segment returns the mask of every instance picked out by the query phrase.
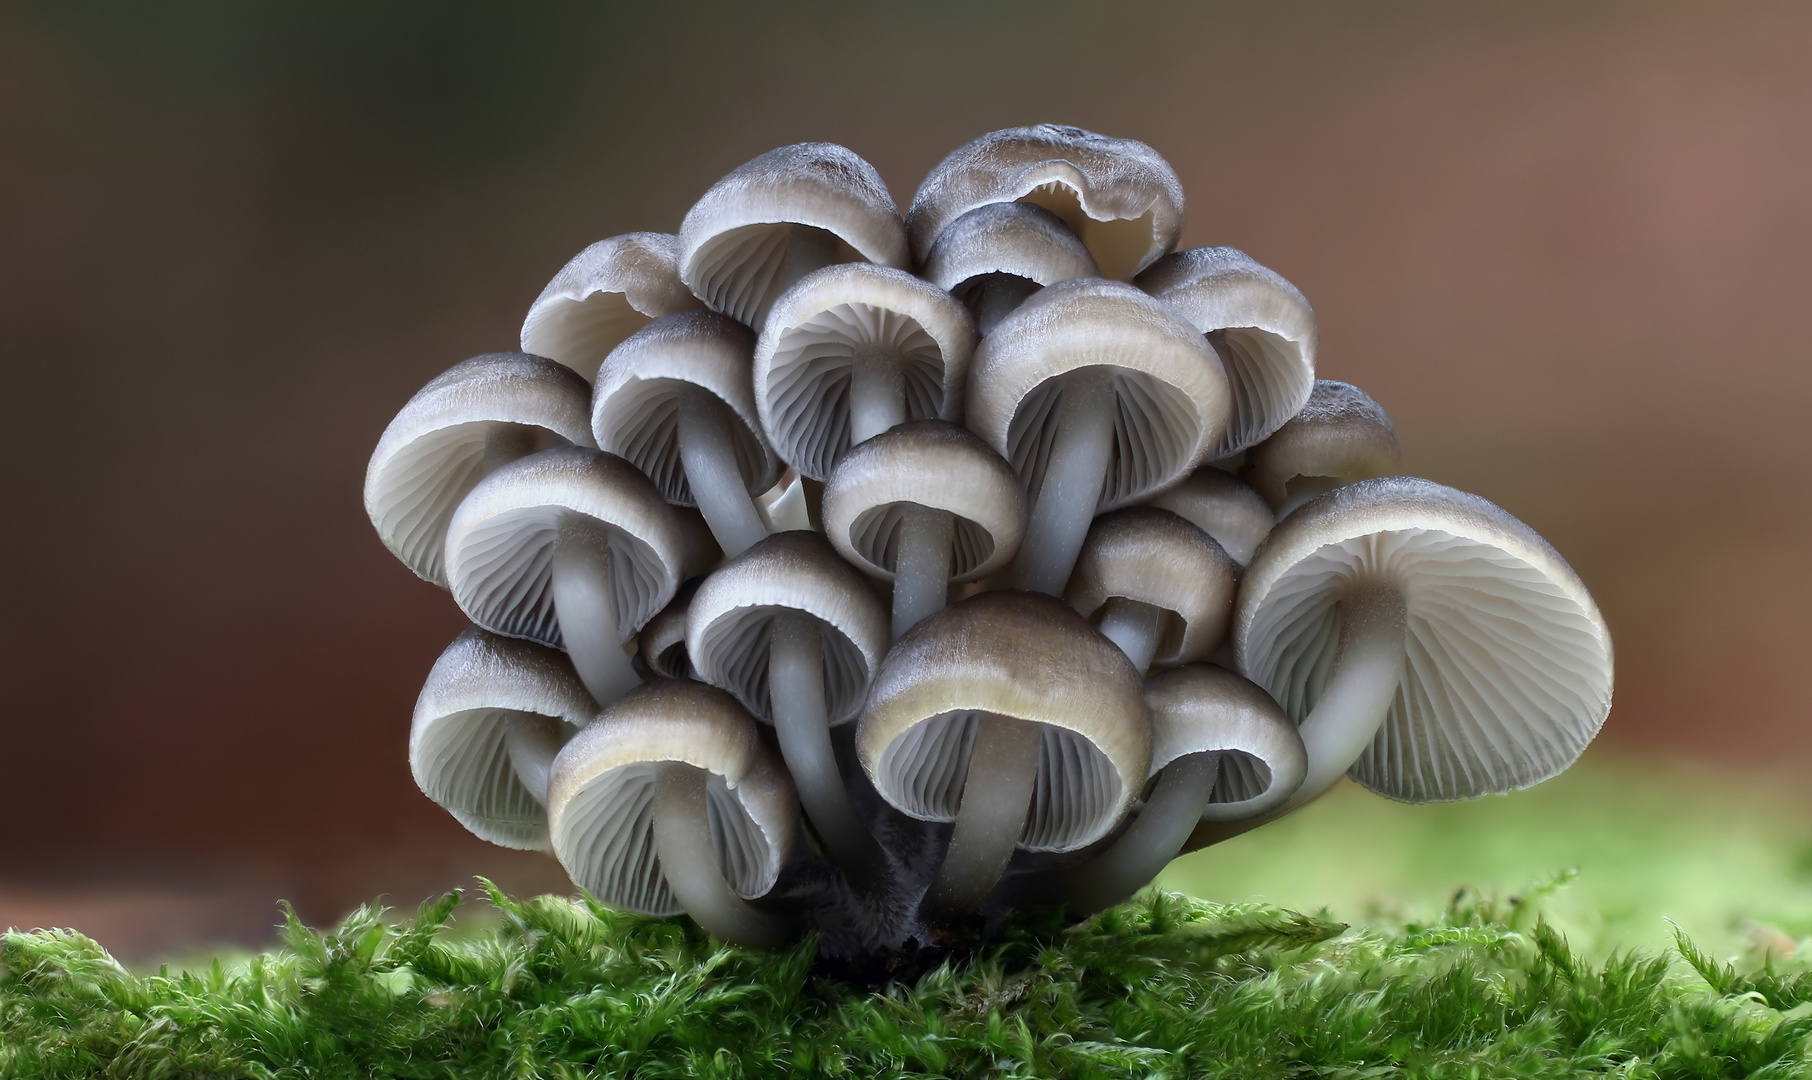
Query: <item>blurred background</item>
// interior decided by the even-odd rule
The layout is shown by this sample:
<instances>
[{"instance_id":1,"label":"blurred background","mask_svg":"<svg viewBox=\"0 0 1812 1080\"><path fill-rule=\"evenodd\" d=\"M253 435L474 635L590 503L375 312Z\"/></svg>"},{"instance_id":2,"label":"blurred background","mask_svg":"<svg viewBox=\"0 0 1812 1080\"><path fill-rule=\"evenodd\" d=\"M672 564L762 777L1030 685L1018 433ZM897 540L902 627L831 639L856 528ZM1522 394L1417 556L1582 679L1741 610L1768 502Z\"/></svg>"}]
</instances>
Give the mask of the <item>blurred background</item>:
<instances>
[{"instance_id":1,"label":"blurred background","mask_svg":"<svg viewBox=\"0 0 1812 1080\"><path fill-rule=\"evenodd\" d=\"M590 241L629 230L671 230L713 179L762 150L803 139L843 142L876 164L902 206L941 155L985 130L1049 120L1148 141L1176 166L1189 197L1185 245L1234 244L1297 283L1321 318L1321 375L1359 382L1393 414L1411 472L1488 496L1548 536L1596 593L1619 650L1616 706L1604 735L1576 772L1532 792L1455 808L1406 808L1347 790L1288 822L1178 863L1166 882L1224 899L1256 895L1357 917L1371 910L1437 910L1456 885L1515 890L1576 866L1577 932L1648 942L1672 919L1731 948L1812 936L1812 722L1803 685L1812 648L1812 434L1804 308L1812 289L1812 9L1808 5L1274 3L797 5L395 2L107 4L65 0L0 8L0 383L5 411L0 527L0 926L75 925L131 961L271 938L280 897L318 924L380 894L403 906L484 873L514 892L568 887L551 860L483 846L415 790L404 757L410 706L432 660L463 625L451 601L390 558L363 516L364 462L389 418L422 383L460 358L514 345L523 312L554 271Z\"/></svg>"}]
</instances>

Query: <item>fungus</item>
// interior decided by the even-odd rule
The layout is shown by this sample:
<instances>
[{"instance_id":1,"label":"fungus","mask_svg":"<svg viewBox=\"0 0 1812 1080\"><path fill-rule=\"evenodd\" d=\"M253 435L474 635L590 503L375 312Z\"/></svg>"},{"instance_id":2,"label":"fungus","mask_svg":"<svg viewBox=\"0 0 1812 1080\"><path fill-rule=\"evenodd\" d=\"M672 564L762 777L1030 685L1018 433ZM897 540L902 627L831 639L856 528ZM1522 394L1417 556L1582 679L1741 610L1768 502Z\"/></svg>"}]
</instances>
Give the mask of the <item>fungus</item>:
<instances>
[{"instance_id":1,"label":"fungus","mask_svg":"<svg viewBox=\"0 0 1812 1080\"><path fill-rule=\"evenodd\" d=\"M519 337L524 352L553 359L591 380L610 351L649 321L702 306L678 278L678 238L670 234L639 232L614 237L592 244L571 260L554 277L530 307Z\"/></svg>"},{"instance_id":2,"label":"fungus","mask_svg":"<svg viewBox=\"0 0 1812 1080\"><path fill-rule=\"evenodd\" d=\"M1051 212L1030 203L991 203L967 212L946 228L928 253L922 273L926 279L960 299L975 317L977 333L986 336L1000 320L1039 288L1072 278L1101 276L1094 260L1079 238Z\"/></svg>"},{"instance_id":3,"label":"fungus","mask_svg":"<svg viewBox=\"0 0 1812 1080\"><path fill-rule=\"evenodd\" d=\"M1243 471L1244 479L1267 500L1279 519L1316 496L1343 484L1393 474L1400 464L1401 452L1396 433L1385 411L1359 387L1339 381L1318 380L1301 411L1249 452Z\"/></svg>"},{"instance_id":4,"label":"fungus","mask_svg":"<svg viewBox=\"0 0 1812 1080\"><path fill-rule=\"evenodd\" d=\"M1147 507L1130 507L1097 517L1091 526L1065 593L1066 602L1120 648L1142 675L1154 665L1168 667L1209 658L1226 638L1236 585L1236 565L1209 535L1171 512Z\"/></svg>"},{"instance_id":5,"label":"fungus","mask_svg":"<svg viewBox=\"0 0 1812 1080\"><path fill-rule=\"evenodd\" d=\"M1146 505L1175 513L1211 536L1242 570L1276 523L1276 517L1262 496L1231 473L1205 464L1176 485L1148 500Z\"/></svg>"}]
</instances>

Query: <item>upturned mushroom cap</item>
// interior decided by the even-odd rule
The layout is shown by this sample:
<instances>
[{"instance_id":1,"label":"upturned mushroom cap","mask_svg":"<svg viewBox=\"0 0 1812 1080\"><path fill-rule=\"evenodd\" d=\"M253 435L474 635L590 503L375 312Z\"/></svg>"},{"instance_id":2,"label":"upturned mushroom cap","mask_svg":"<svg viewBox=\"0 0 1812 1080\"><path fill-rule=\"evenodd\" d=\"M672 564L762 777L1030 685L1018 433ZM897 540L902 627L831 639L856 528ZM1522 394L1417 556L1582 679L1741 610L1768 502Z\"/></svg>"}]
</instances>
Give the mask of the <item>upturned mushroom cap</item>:
<instances>
[{"instance_id":1,"label":"upturned mushroom cap","mask_svg":"<svg viewBox=\"0 0 1812 1080\"><path fill-rule=\"evenodd\" d=\"M447 540L448 578L455 601L472 621L494 632L565 648L550 589L553 548L563 528L595 529L609 545L617 623L625 642L671 599L679 583L685 548L669 509L648 479L622 458L593 449L566 447L536 453L495 471L471 491L452 519Z\"/></svg>"},{"instance_id":2,"label":"upturned mushroom cap","mask_svg":"<svg viewBox=\"0 0 1812 1080\"><path fill-rule=\"evenodd\" d=\"M687 615L691 599L701 579L692 579L680 586L671 602L644 625L638 637L638 654L647 670L658 678L676 679L692 677L693 673L685 649L685 638Z\"/></svg>"},{"instance_id":3,"label":"upturned mushroom cap","mask_svg":"<svg viewBox=\"0 0 1812 1080\"><path fill-rule=\"evenodd\" d=\"M1038 594L1005 590L981 593L930 616L903 636L882 664L857 733L857 754L880 794L903 813L926 821L954 820L965 784L976 713L985 712L1043 725L1039 772L1020 847L1038 851L1068 851L1088 845L1107 833L1124 816L1148 776L1152 737L1139 676L1123 654L1059 601Z\"/></svg>"},{"instance_id":4,"label":"upturned mushroom cap","mask_svg":"<svg viewBox=\"0 0 1812 1080\"><path fill-rule=\"evenodd\" d=\"M982 205L955 219L930 248L922 272L926 279L961 298L966 286L974 279L992 274L1010 274L1044 286L1072 278L1101 276L1094 259L1080 239L1054 214L1040 206L1015 201Z\"/></svg>"},{"instance_id":5,"label":"upturned mushroom cap","mask_svg":"<svg viewBox=\"0 0 1812 1080\"><path fill-rule=\"evenodd\" d=\"M520 336L522 351L556 360L590 380L611 350L649 321L699 307L701 303L680 281L677 268L678 236L639 231L592 243L558 272L529 309Z\"/></svg>"},{"instance_id":6,"label":"upturned mushroom cap","mask_svg":"<svg viewBox=\"0 0 1812 1080\"><path fill-rule=\"evenodd\" d=\"M706 786L707 812L721 872L731 888L747 900L769 892L788 856L798 827L798 806L792 783L776 755L764 745L751 718L726 694L701 682L670 680L646 685L618 700L562 749L554 763L549 790L550 832L555 853L574 881L606 903L655 916L676 916L682 909L667 885L653 839L654 766L665 761L685 762L710 773Z\"/></svg>"},{"instance_id":7,"label":"upturned mushroom cap","mask_svg":"<svg viewBox=\"0 0 1812 1080\"><path fill-rule=\"evenodd\" d=\"M1017 552L1025 527L1025 498L1008 464L970 432L938 420L907 423L851 449L841 460L825 486L823 508L825 533L840 555L871 577L892 581L903 506L914 504L951 513L954 519L952 582L966 582L989 576L1006 566Z\"/></svg>"},{"instance_id":8,"label":"upturned mushroom cap","mask_svg":"<svg viewBox=\"0 0 1812 1080\"><path fill-rule=\"evenodd\" d=\"M1362 481L1325 493L1282 521L1248 569L1235 605L1235 653L1240 670L1268 691L1300 725L1327 686L1341 642L1341 598L1354 582L1388 582L1402 591L1407 623L1407 661L1397 697L1375 738L1347 774L1380 795L1409 802L1449 801L1528 787L1565 770L1599 731L1611 705L1613 673L1609 632L1590 594L1567 563L1534 531L1484 499L1419 479L1392 477Z\"/></svg>"},{"instance_id":9,"label":"upturned mushroom cap","mask_svg":"<svg viewBox=\"0 0 1812 1080\"><path fill-rule=\"evenodd\" d=\"M1232 474L1205 464L1176 485L1150 499L1147 505L1172 512L1209 534L1242 569L1277 522L1274 514L1261 495Z\"/></svg>"},{"instance_id":10,"label":"upturned mushroom cap","mask_svg":"<svg viewBox=\"0 0 1812 1080\"><path fill-rule=\"evenodd\" d=\"M801 143L771 150L736 168L712 186L686 214L679 235L679 275L690 290L710 307L756 327L780 290L771 286L787 253L791 225L807 226L834 237L834 262L864 261L905 269L911 265L903 223L887 188L873 166L845 147L829 143Z\"/></svg>"},{"instance_id":11,"label":"upturned mushroom cap","mask_svg":"<svg viewBox=\"0 0 1812 1080\"><path fill-rule=\"evenodd\" d=\"M1242 476L1274 509L1282 509L1307 484L1323 488L1393 474L1400 465L1401 451L1395 430L1383 408L1355 385L1331 380L1317 380L1304 407L1274 434L1250 450Z\"/></svg>"},{"instance_id":12,"label":"upturned mushroom cap","mask_svg":"<svg viewBox=\"0 0 1812 1080\"><path fill-rule=\"evenodd\" d=\"M924 180L910 206L906 222L915 260L924 265L934 244L957 217L989 203L1030 202L1052 211L1084 242L1104 276L1124 281L1174 248L1182 232L1185 194L1171 165L1145 143L1102 136L1075 127L1043 124L988 133L953 151Z\"/></svg>"},{"instance_id":13,"label":"upturned mushroom cap","mask_svg":"<svg viewBox=\"0 0 1812 1080\"><path fill-rule=\"evenodd\" d=\"M1204 247L1176 253L1159 260L1138 276L1137 285L1171 305L1215 343L1233 391L1233 418L1224 440L1211 456L1227 457L1268 437L1305 406L1313 386L1318 333L1316 318L1305 297L1287 280L1232 247Z\"/></svg>"},{"instance_id":14,"label":"upturned mushroom cap","mask_svg":"<svg viewBox=\"0 0 1812 1080\"><path fill-rule=\"evenodd\" d=\"M1307 764L1305 749L1294 723L1263 689L1232 672L1210 664L1189 664L1152 676L1145 684L1145 700L1152 713L1153 737L1151 772L1154 777L1169 763L1188 754L1211 752L1219 755L1213 788L1202 821L1245 821L1262 815L1282 804L1302 784Z\"/></svg>"},{"instance_id":15,"label":"upturned mushroom cap","mask_svg":"<svg viewBox=\"0 0 1812 1080\"><path fill-rule=\"evenodd\" d=\"M1027 491L1039 491L1061 388L1059 376L1084 367L1112 368L1116 404L1115 449L1098 508L1103 511L1130 504L1163 490L1193 470L1224 435L1231 399L1219 362L1201 334L1167 306L1126 284L1095 279L1076 279L1049 286L1030 297L978 345L970 369L966 425L1010 463Z\"/></svg>"},{"instance_id":16,"label":"upturned mushroom cap","mask_svg":"<svg viewBox=\"0 0 1812 1080\"><path fill-rule=\"evenodd\" d=\"M504 638L472 626L455 639L434 664L415 706L409 742L410 768L420 789L481 839L510 848L543 849L548 845L547 812L518 777L510 759L505 733L510 722L540 725L557 738L592 721L598 708L562 654L534 643Z\"/></svg>"},{"instance_id":17,"label":"upturned mushroom cap","mask_svg":"<svg viewBox=\"0 0 1812 1080\"><path fill-rule=\"evenodd\" d=\"M753 390L762 426L780 457L806 477L823 481L850 443L850 399L856 366L881 362L897 365L902 376L906 420L936 418L959 423L963 415L963 391L977 337L968 310L947 292L904 271L866 264L830 266L806 276L777 300L756 343L753 366Z\"/></svg>"},{"instance_id":18,"label":"upturned mushroom cap","mask_svg":"<svg viewBox=\"0 0 1812 1080\"><path fill-rule=\"evenodd\" d=\"M865 577L838 556L826 538L815 532L789 532L770 535L703 580L688 610L686 648L691 661L703 680L731 691L758 719L773 722L768 685L769 624L781 613L805 612L819 621L823 640L823 670L828 720L834 725L854 719L890 640L888 615Z\"/></svg>"},{"instance_id":19,"label":"upturned mushroom cap","mask_svg":"<svg viewBox=\"0 0 1812 1080\"><path fill-rule=\"evenodd\" d=\"M1148 605L1163 612L1153 663L1160 668L1208 659L1226 638L1236 587L1237 565L1208 534L1171 512L1147 507L1130 507L1098 517L1091 526L1065 593L1065 600L1086 619L1093 620L1110 598L1118 597Z\"/></svg>"},{"instance_id":20,"label":"upturned mushroom cap","mask_svg":"<svg viewBox=\"0 0 1812 1080\"><path fill-rule=\"evenodd\" d=\"M483 476L487 442L500 437L521 441L525 451L563 444L594 445L588 420L590 387L570 369L537 356L504 352L484 354L461 362L435 378L411 398L386 429L368 465L364 489L366 511L384 544L420 577L445 587L443 546L447 525L462 498Z\"/></svg>"},{"instance_id":21,"label":"upturned mushroom cap","mask_svg":"<svg viewBox=\"0 0 1812 1080\"><path fill-rule=\"evenodd\" d=\"M702 388L724 403L732 417L731 438L746 488L752 495L764 492L777 481L783 466L763 435L749 380L755 335L728 316L698 310L662 318L643 327L614 349L599 369L592 399L591 430L600 448L629 460L653 480L664 498L679 506L697 505L681 461L678 436L679 397L689 387Z\"/></svg>"}]
</instances>

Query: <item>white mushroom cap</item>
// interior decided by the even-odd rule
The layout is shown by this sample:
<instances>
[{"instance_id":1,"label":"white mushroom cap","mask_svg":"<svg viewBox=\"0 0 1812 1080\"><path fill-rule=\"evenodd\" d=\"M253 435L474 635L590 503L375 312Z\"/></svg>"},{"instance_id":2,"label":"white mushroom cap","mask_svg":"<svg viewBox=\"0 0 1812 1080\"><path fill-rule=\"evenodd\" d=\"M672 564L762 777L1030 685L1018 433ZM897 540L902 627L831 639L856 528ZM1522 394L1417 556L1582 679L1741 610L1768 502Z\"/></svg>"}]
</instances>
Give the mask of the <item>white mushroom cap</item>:
<instances>
[{"instance_id":1,"label":"white mushroom cap","mask_svg":"<svg viewBox=\"0 0 1812 1080\"><path fill-rule=\"evenodd\" d=\"M460 501L484 473L487 441L500 437L522 439L527 450L562 444L594 445L588 420L590 387L568 368L536 356L506 352L475 356L443 372L412 397L386 429L368 465L363 496L367 512L383 543L420 577L444 586L443 546L447 525Z\"/></svg>"},{"instance_id":2,"label":"white mushroom cap","mask_svg":"<svg viewBox=\"0 0 1812 1080\"><path fill-rule=\"evenodd\" d=\"M1148 776L1151 731L1138 674L1123 654L1059 601L1037 594L1002 589L978 594L925 619L903 636L881 666L857 733L857 753L880 794L903 813L927 821L954 821L965 784L976 713L989 713L1042 725L1042 746L1033 799L1019 847L1040 851L1072 851L1105 836L1125 814Z\"/></svg>"},{"instance_id":3,"label":"white mushroom cap","mask_svg":"<svg viewBox=\"0 0 1812 1080\"><path fill-rule=\"evenodd\" d=\"M1280 514L1301 493L1312 495L1336 485L1393 474L1400 465L1401 451L1395 430L1384 410L1359 387L1334 380L1317 380L1305 406L1271 436L1250 451L1242 475Z\"/></svg>"},{"instance_id":4,"label":"white mushroom cap","mask_svg":"<svg viewBox=\"0 0 1812 1080\"><path fill-rule=\"evenodd\" d=\"M554 763L549 790L549 815L554 852L575 882L606 903L655 916L679 915L683 910L666 883L653 837L654 768L663 761L686 762L709 773L706 785L707 812L721 872L729 886L747 900L770 891L791 850L798 824L798 805L792 783L776 754L764 745L752 720L727 694L700 682L669 680L643 686L615 702L562 749Z\"/></svg>"},{"instance_id":5,"label":"white mushroom cap","mask_svg":"<svg viewBox=\"0 0 1812 1080\"><path fill-rule=\"evenodd\" d=\"M1349 775L1380 795L1411 802L1448 801L1528 787L1559 773L1574 761L1602 726L1611 704L1613 673L1609 632L1591 596L1567 563L1529 527L1481 498L1416 478L1371 479L1333 490L1302 507L1278 526L1246 572L1235 608L1235 650L1240 670L1269 691L1299 725L1316 704L1333 670L1341 639L1341 597L1352 583L1383 581L1401 590L1407 617L1407 662L1394 705Z\"/></svg>"},{"instance_id":6,"label":"white mushroom cap","mask_svg":"<svg viewBox=\"0 0 1812 1080\"><path fill-rule=\"evenodd\" d=\"M1209 535L1171 512L1148 507L1128 507L1094 519L1065 592L1065 600L1084 618L1093 621L1109 599L1117 597L1147 605L1162 612L1153 663L1160 668L1208 659L1226 638L1236 586L1236 564Z\"/></svg>"},{"instance_id":7,"label":"white mushroom cap","mask_svg":"<svg viewBox=\"0 0 1812 1080\"><path fill-rule=\"evenodd\" d=\"M1318 325L1308 301L1291 283L1238 250L1227 247L1204 247L1178 252L1156 262L1137 277L1138 286L1169 303L1215 343L1233 390L1233 418L1222 444L1210 456L1224 458L1265 439L1301 410L1309 397L1314 378Z\"/></svg>"},{"instance_id":8,"label":"white mushroom cap","mask_svg":"<svg viewBox=\"0 0 1812 1080\"><path fill-rule=\"evenodd\" d=\"M631 334L651 320L702 306L677 276L678 236L638 231L591 244L559 271L529 308L520 336L522 351L556 360L591 380L606 355Z\"/></svg>"},{"instance_id":9,"label":"white mushroom cap","mask_svg":"<svg viewBox=\"0 0 1812 1080\"><path fill-rule=\"evenodd\" d=\"M1028 202L1048 208L1082 239L1105 277L1126 280L1174 248L1183 228L1184 193L1173 168L1147 144L1098 135L1075 127L1045 124L993 132L956 149L933 170L921 185L908 211L907 226L915 259L924 265L935 242L957 217L988 203Z\"/></svg>"},{"instance_id":10,"label":"white mushroom cap","mask_svg":"<svg viewBox=\"0 0 1812 1080\"><path fill-rule=\"evenodd\" d=\"M1263 497L1232 474L1212 466L1203 465L1178 484L1149 500L1148 505L1175 513L1210 535L1240 567L1244 567L1276 523L1276 518Z\"/></svg>"},{"instance_id":11,"label":"white mushroom cap","mask_svg":"<svg viewBox=\"0 0 1812 1080\"><path fill-rule=\"evenodd\" d=\"M536 453L497 470L472 490L453 517L447 540L448 577L454 599L471 620L494 632L565 648L550 589L553 549L562 528L598 529L610 548L616 623L625 642L672 598L679 584L684 555L682 539L669 508L645 476L621 458L592 449L565 447Z\"/></svg>"},{"instance_id":12,"label":"white mushroom cap","mask_svg":"<svg viewBox=\"0 0 1812 1080\"><path fill-rule=\"evenodd\" d=\"M416 704L409 741L410 768L420 789L481 839L506 847L539 850L548 846L547 815L539 800L525 787L511 763L505 732L511 723L539 725L557 739L591 722L598 708L562 654L534 643L504 638L472 626L455 639L434 664Z\"/></svg>"},{"instance_id":13,"label":"white mushroom cap","mask_svg":"<svg viewBox=\"0 0 1812 1080\"><path fill-rule=\"evenodd\" d=\"M1245 821L1262 815L1282 804L1303 782L1307 765L1306 750L1293 722L1263 689L1232 672L1210 664L1190 664L1155 675L1146 681L1145 699L1151 711L1153 738L1151 772L1154 777L1169 763L1188 754L1211 752L1219 754L1213 788L1202 821Z\"/></svg>"},{"instance_id":14,"label":"white mushroom cap","mask_svg":"<svg viewBox=\"0 0 1812 1080\"><path fill-rule=\"evenodd\" d=\"M1026 279L1042 286L1073 278L1102 276L1086 246L1054 213L1029 203L1004 202L982 205L960 216L944 230L928 253L922 275L940 288L961 296L967 283L989 274L1007 274Z\"/></svg>"},{"instance_id":15,"label":"white mushroom cap","mask_svg":"<svg viewBox=\"0 0 1812 1080\"><path fill-rule=\"evenodd\" d=\"M830 266L806 276L777 300L756 343L753 366L754 396L763 427L779 456L805 476L822 481L851 443L850 397L857 366L885 362L897 366L903 378L905 418L962 421L963 391L976 341L973 319L965 307L948 293L904 271L864 264Z\"/></svg>"},{"instance_id":16,"label":"white mushroom cap","mask_svg":"<svg viewBox=\"0 0 1812 1080\"><path fill-rule=\"evenodd\" d=\"M776 533L736 556L702 582L688 610L686 648L702 679L732 692L758 719L773 722L768 685L770 623L779 614L803 612L819 620L823 643L823 670L827 716L832 725L854 720L890 639L889 616L866 579L840 557L821 534L810 532Z\"/></svg>"}]
</instances>

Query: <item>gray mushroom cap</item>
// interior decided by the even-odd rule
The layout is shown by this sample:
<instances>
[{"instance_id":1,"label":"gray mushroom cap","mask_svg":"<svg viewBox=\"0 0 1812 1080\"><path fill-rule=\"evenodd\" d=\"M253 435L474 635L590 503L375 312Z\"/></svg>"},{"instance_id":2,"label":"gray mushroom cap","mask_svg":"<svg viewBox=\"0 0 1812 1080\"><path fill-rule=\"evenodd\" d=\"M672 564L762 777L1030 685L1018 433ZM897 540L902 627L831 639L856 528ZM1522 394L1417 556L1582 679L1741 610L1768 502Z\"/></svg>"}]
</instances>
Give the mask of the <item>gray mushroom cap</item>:
<instances>
[{"instance_id":1,"label":"gray mushroom cap","mask_svg":"<svg viewBox=\"0 0 1812 1080\"><path fill-rule=\"evenodd\" d=\"M1009 274L1044 286L1072 278L1101 276L1094 259L1080 239L1054 214L1040 206L1026 203L1007 202L982 205L960 216L946 228L929 250L922 273L933 284L961 297L966 284L977 278L992 274Z\"/></svg>"},{"instance_id":2,"label":"gray mushroom cap","mask_svg":"<svg viewBox=\"0 0 1812 1080\"><path fill-rule=\"evenodd\" d=\"M1393 474L1400 465L1401 451L1396 433L1385 411L1359 387L1343 382L1318 379L1305 406L1271 436L1250 451L1242 475L1280 514L1293 502L1337 485Z\"/></svg>"},{"instance_id":3,"label":"gray mushroom cap","mask_svg":"<svg viewBox=\"0 0 1812 1080\"><path fill-rule=\"evenodd\" d=\"M607 239L588 246L561 269L531 305L520 334L522 351L556 360L590 380L609 351L649 321L699 307L701 303L679 280L677 264L680 243L675 235L640 231Z\"/></svg>"},{"instance_id":4,"label":"gray mushroom cap","mask_svg":"<svg viewBox=\"0 0 1812 1080\"><path fill-rule=\"evenodd\" d=\"M1086 619L1094 620L1110 599L1119 598L1144 604L1162 613L1152 663L1161 668L1208 659L1226 638L1236 586L1236 564L1209 535L1173 513L1149 507L1130 507L1096 517L1090 529L1065 592L1065 600Z\"/></svg>"},{"instance_id":5,"label":"gray mushroom cap","mask_svg":"<svg viewBox=\"0 0 1812 1080\"><path fill-rule=\"evenodd\" d=\"M1155 777L1166 765L1188 754L1210 752L1218 755L1214 784L1200 820L1211 822L1244 821L1259 817L1281 805L1302 784L1307 764L1305 749L1294 723L1262 688L1232 672L1210 664L1189 664L1154 675L1146 681L1145 700L1152 713L1153 739L1151 774Z\"/></svg>"},{"instance_id":6,"label":"gray mushroom cap","mask_svg":"<svg viewBox=\"0 0 1812 1080\"><path fill-rule=\"evenodd\" d=\"M1213 537L1242 569L1277 522L1273 512L1262 496L1231 473L1209 465L1203 465L1178 484L1150 499L1146 504L1175 513Z\"/></svg>"}]
</instances>

